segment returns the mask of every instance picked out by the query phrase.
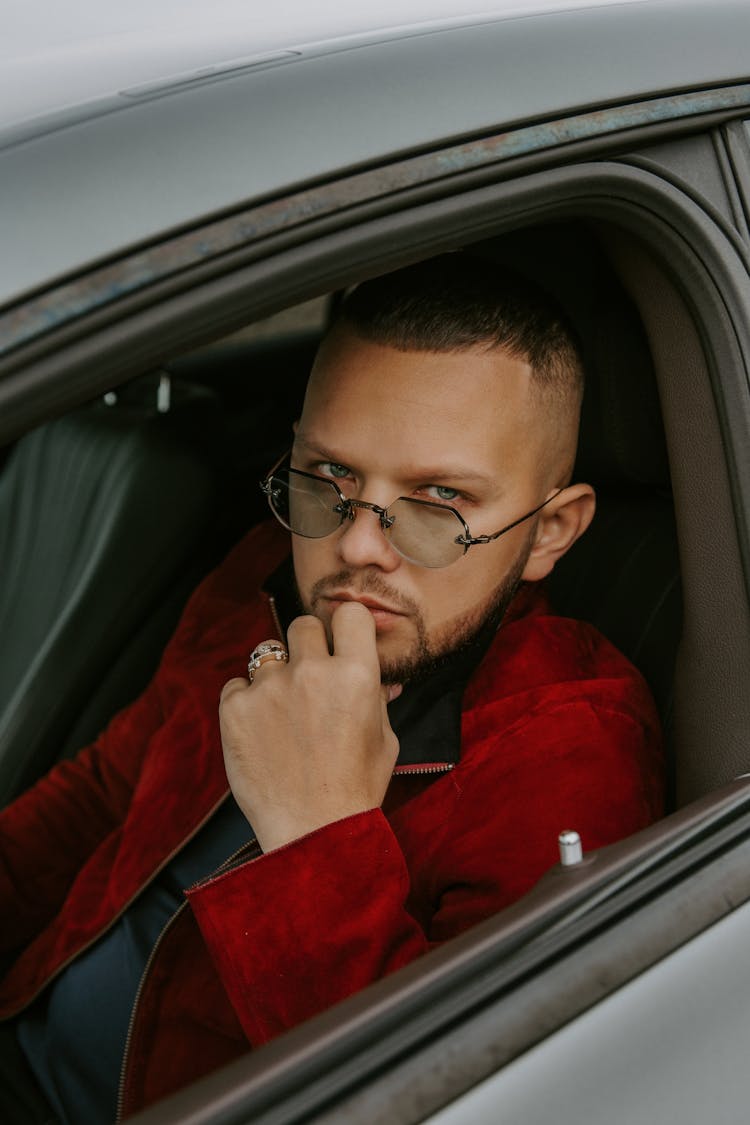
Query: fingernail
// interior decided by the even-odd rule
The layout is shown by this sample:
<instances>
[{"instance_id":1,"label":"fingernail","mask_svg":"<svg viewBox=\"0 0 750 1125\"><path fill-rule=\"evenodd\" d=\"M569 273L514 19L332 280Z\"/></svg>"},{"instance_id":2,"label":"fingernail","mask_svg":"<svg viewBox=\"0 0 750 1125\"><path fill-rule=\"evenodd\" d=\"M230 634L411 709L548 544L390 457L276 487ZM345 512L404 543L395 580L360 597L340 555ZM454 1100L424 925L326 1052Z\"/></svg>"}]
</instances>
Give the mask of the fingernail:
<instances>
[{"instance_id":1,"label":"fingernail","mask_svg":"<svg viewBox=\"0 0 750 1125\"><path fill-rule=\"evenodd\" d=\"M401 684L389 684L387 687L387 702L390 703L402 693L403 687Z\"/></svg>"}]
</instances>

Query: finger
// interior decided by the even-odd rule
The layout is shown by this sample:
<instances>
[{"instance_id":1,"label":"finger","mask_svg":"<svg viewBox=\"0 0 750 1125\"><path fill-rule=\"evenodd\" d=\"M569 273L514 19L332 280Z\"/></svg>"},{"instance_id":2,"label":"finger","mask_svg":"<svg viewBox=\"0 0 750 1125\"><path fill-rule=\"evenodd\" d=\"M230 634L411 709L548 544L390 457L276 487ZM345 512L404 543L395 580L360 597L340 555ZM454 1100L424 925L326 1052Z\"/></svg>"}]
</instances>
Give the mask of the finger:
<instances>
[{"instance_id":1,"label":"finger","mask_svg":"<svg viewBox=\"0 0 750 1125\"><path fill-rule=\"evenodd\" d=\"M381 685L381 694L386 705L390 703L400 696L403 690L403 685L399 683L386 683Z\"/></svg>"},{"instance_id":2,"label":"finger","mask_svg":"<svg viewBox=\"0 0 750 1125\"><path fill-rule=\"evenodd\" d=\"M241 691L247 690L249 683L247 678L235 678L228 681L224 686L221 692L220 699L220 703L222 703L231 696Z\"/></svg>"},{"instance_id":3,"label":"finger","mask_svg":"<svg viewBox=\"0 0 750 1125\"><path fill-rule=\"evenodd\" d=\"M345 602L337 607L332 617L331 625L334 655L346 659L364 661L373 668L377 665L379 678L379 663L377 655L375 620L365 606L357 602Z\"/></svg>"},{"instance_id":4,"label":"finger","mask_svg":"<svg viewBox=\"0 0 750 1125\"><path fill-rule=\"evenodd\" d=\"M258 668L252 668L252 677L250 684L258 682L267 678L272 678L276 671L267 671L267 669L273 669L277 671L285 668L288 661L275 658L267 659L263 660Z\"/></svg>"},{"instance_id":5,"label":"finger","mask_svg":"<svg viewBox=\"0 0 750 1125\"><path fill-rule=\"evenodd\" d=\"M381 690L381 713L382 729L385 740L385 746L387 753L389 749L393 756L393 764L395 765L400 750L398 738L393 730L387 708L390 701ZM395 690L397 696L401 691L401 685L383 685L383 689Z\"/></svg>"},{"instance_id":6,"label":"finger","mask_svg":"<svg viewBox=\"0 0 750 1125\"><path fill-rule=\"evenodd\" d=\"M323 623L316 617L309 615L303 615L294 619L287 630L287 645L290 661L305 656L328 656L328 645Z\"/></svg>"}]
</instances>

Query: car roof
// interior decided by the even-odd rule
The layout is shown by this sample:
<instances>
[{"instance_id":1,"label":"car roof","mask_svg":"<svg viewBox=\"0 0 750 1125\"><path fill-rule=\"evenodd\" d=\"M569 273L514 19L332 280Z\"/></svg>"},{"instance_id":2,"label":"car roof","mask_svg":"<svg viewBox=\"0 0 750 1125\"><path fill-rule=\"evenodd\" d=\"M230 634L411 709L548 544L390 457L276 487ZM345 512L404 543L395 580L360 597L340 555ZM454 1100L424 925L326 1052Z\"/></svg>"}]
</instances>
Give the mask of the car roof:
<instances>
[{"instance_id":1,"label":"car roof","mask_svg":"<svg viewBox=\"0 0 750 1125\"><path fill-rule=\"evenodd\" d=\"M262 21L249 20L234 0L210 8L210 19L184 0L161 0L152 8L140 0L131 15L97 21L87 0L91 24L55 22L34 38L31 15L42 26L38 5L13 23L0 73L0 176L2 186L0 304L160 234L325 177L472 136L653 95L741 81L747 74L750 13L744 0L622 0L616 2L545 0L472 5L441 0L390 0L363 14L316 6L314 19L301 0L280 0Z\"/></svg>"},{"instance_id":2,"label":"car roof","mask_svg":"<svg viewBox=\"0 0 750 1125\"><path fill-rule=\"evenodd\" d=\"M69 106L83 106L98 98L129 88L186 78L211 66L230 71L281 51L336 49L491 21L536 17L555 11L649 2L644 0L488 0L388 0L376 5L341 6L330 2L311 6L303 0L282 0L248 21L246 4L240 0L217 0L208 10L202 0L138 0L121 7L105 6L95 0L80 0L63 8L49 1L43 5L20 6L0 45L0 128L7 128Z\"/></svg>"},{"instance_id":3,"label":"car roof","mask_svg":"<svg viewBox=\"0 0 750 1125\"><path fill-rule=\"evenodd\" d=\"M379 4L342 6L329 0L312 5L303 0L280 0L249 20L245 0L215 0L208 9L202 0L134 0L123 6L104 5L96 0L79 0L63 6L48 0L29 6L21 0L11 0L11 19L0 42L0 122L3 126L120 90L121 85L132 86L187 73L204 66L237 63L269 52L395 36L500 18L509 19L569 8L601 7L613 3L641 3L645 0L454 0L383 0Z\"/></svg>"}]
</instances>

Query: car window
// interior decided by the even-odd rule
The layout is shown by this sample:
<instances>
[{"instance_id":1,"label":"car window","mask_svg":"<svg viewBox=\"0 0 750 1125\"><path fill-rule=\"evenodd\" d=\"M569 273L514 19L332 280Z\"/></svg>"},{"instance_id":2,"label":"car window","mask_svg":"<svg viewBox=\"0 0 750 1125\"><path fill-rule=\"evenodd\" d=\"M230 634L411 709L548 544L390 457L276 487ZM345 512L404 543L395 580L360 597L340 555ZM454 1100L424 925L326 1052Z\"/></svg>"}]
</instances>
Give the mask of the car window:
<instances>
[{"instance_id":1,"label":"car window","mask_svg":"<svg viewBox=\"0 0 750 1125\"><path fill-rule=\"evenodd\" d=\"M169 183L181 183L177 208L164 190L154 210L122 207L116 192L102 192L80 257L73 224L44 208L49 255L25 256L20 291L11 268L0 322L10 339L0 371L0 706L0 805L87 744L147 685L194 589L270 511L258 483L288 446L317 346L342 294L366 278L467 248L484 262L520 269L560 301L580 337L588 374L575 475L597 491L597 515L589 531L554 570L545 590L553 613L592 625L635 664L653 694L664 733L668 770L666 816L642 834L584 856L569 869L554 865L527 897L284 1037L145 1119L178 1122L187 1108L206 1124L221 1117L216 1091L249 1120L274 1105L279 1119L418 1120L492 1076L518 1058L534 1070L532 1048L670 956L747 898L747 782L748 674L748 366L750 362L748 94L736 62L722 71L720 52L700 51L700 81L685 72L693 49L685 45L651 83L617 51L591 54L616 60L613 90L602 72L569 95L570 76L534 85L535 100L506 113L496 65L481 72L495 94L483 101L484 85L429 85L450 100L450 122L421 127L415 102L391 148L374 127L347 148L362 123L348 119L346 91L323 113L330 149L298 129L300 99L282 102L295 134L248 117L239 91L247 76L142 99L131 112L100 105L88 132L75 115L4 147L1 162L31 214L46 184L27 173L70 139L63 168L72 179L89 133L105 153L120 136L139 148L137 121L180 121L171 139L194 134L194 117L181 107L233 106L232 137L251 137L226 196L212 160L171 161ZM324 52L289 65L294 89L326 90ZM559 23L574 43L603 43L604 11ZM399 51L429 63L428 39L388 47L387 64L397 76ZM361 55L337 45L334 71L362 78ZM282 88L281 67L258 78L266 107ZM642 32L634 13L648 3L616 13L618 25ZM514 20L512 42L525 43L535 20ZM549 30L547 59L569 43ZM219 129L209 132L212 152L223 144Z\"/></svg>"}]
</instances>

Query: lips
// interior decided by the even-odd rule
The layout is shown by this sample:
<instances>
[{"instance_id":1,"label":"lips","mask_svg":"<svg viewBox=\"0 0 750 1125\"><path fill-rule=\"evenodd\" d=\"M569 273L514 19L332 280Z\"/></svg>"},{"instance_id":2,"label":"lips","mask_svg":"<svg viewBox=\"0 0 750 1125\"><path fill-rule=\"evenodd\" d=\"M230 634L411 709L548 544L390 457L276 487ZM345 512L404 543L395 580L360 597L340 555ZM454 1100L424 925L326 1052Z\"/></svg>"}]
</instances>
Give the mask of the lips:
<instances>
[{"instance_id":1,"label":"lips","mask_svg":"<svg viewBox=\"0 0 750 1125\"><path fill-rule=\"evenodd\" d=\"M327 601L334 602L358 602L371 611L388 613L396 615L403 616L403 612L366 595L360 596L355 596L347 592L339 591L325 596Z\"/></svg>"}]
</instances>

